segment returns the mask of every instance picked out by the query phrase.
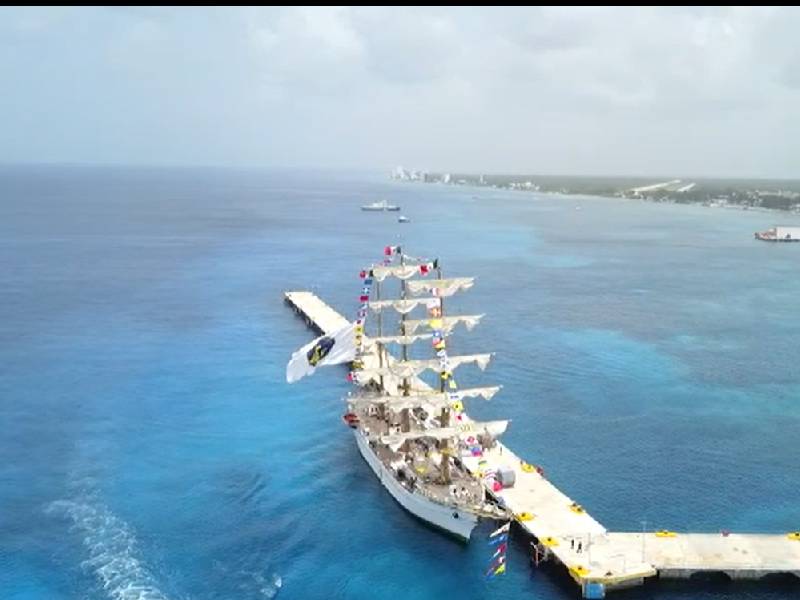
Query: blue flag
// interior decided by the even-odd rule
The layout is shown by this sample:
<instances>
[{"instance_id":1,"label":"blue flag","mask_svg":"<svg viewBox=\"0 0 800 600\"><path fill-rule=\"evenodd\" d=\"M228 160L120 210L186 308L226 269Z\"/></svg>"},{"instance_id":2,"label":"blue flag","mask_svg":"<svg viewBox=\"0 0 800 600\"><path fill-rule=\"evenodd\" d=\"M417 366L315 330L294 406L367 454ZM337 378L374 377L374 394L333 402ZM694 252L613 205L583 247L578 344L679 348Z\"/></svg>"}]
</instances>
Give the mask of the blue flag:
<instances>
[{"instance_id":1,"label":"blue flag","mask_svg":"<svg viewBox=\"0 0 800 600\"><path fill-rule=\"evenodd\" d=\"M489 541L488 543L490 546L498 544L504 542L508 539L508 534L503 534Z\"/></svg>"}]
</instances>

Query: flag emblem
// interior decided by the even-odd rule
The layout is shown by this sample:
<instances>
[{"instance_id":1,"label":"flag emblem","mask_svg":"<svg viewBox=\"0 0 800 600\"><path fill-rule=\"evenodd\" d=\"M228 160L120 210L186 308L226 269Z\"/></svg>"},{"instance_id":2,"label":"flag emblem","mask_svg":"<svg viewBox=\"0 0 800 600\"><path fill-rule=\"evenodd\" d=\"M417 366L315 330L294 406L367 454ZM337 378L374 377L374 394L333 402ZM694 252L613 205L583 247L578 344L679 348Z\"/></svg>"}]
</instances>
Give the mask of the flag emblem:
<instances>
[{"instance_id":1,"label":"flag emblem","mask_svg":"<svg viewBox=\"0 0 800 600\"><path fill-rule=\"evenodd\" d=\"M328 355L335 344L335 340L331 337L325 336L316 343L307 353L308 362L311 366L315 366Z\"/></svg>"}]
</instances>

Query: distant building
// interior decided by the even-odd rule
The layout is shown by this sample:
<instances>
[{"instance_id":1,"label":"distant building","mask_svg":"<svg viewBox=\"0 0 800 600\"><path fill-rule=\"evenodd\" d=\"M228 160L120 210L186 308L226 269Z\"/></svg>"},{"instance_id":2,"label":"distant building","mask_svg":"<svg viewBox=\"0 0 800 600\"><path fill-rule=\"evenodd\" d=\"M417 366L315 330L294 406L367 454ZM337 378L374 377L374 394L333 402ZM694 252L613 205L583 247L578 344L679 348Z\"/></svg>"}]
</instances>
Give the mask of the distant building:
<instances>
[{"instance_id":1,"label":"distant building","mask_svg":"<svg viewBox=\"0 0 800 600\"><path fill-rule=\"evenodd\" d=\"M391 179L406 181L415 181L432 182L437 180L437 178L426 171L418 170L410 170L406 169L401 166L397 166L390 174Z\"/></svg>"},{"instance_id":2,"label":"distant building","mask_svg":"<svg viewBox=\"0 0 800 600\"><path fill-rule=\"evenodd\" d=\"M392 171L391 178L395 179L402 180L408 179L408 174L402 166L398 166Z\"/></svg>"}]
</instances>

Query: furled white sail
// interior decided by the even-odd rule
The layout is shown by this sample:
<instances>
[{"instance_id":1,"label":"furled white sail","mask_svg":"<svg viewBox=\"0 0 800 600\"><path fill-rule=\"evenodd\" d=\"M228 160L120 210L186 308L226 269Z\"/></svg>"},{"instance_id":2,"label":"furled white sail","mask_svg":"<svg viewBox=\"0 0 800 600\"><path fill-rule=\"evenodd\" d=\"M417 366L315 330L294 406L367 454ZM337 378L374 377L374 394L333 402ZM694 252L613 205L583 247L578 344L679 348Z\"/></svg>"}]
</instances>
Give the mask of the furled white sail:
<instances>
[{"instance_id":1,"label":"furled white sail","mask_svg":"<svg viewBox=\"0 0 800 600\"><path fill-rule=\"evenodd\" d=\"M448 335L457 324L464 324L467 330L470 331L480 322L484 315L479 315L461 315L430 319L410 319L403 322L404 330L407 335L413 334L420 328L426 328L429 330L439 330Z\"/></svg>"},{"instance_id":2,"label":"furled white sail","mask_svg":"<svg viewBox=\"0 0 800 600\"><path fill-rule=\"evenodd\" d=\"M395 450L408 440L426 438L430 438L439 440L465 437L486 434L497 437L506 431L509 420L477 422L472 421L460 423L456 426L413 431L382 435L380 441Z\"/></svg>"},{"instance_id":3,"label":"furled white sail","mask_svg":"<svg viewBox=\"0 0 800 600\"><path fill-rule=\"evenodd\" d=\"M398 361L389 366L361 369L353 373L358 383L362 383L382 377L394 377L407 378L416 377L424 371L430 366L422 363L426 361Z\"/></svg>"},{"instance_id":4,"label":"furled white sail","mask_svg":"<svg viewBox=\"0 0 800 600\"><path fill-rule=\"evenodd\" d=\"M390 276L405 280L410 278L419 273L419 266L415 265L398 265L394 266L376 266L372 268L372 273L375 279L381 282Z\"/></svg>"},{"instance_id":5,"label":"furled white sail","mask_svg":"<svg viewBox=\"0 0 800 600\"><path fill-rule=\"evenodd\" d=\"M439 358L418 360L396 361L384 367L362 369L355 372L355 376L360 383L383 376L391 376L403 378L409 378L417 376L426 370L440 371L442 366ZM491 360L492 354L477 354L472 355L448 356L447 361L447 370L452 371L463 364L474 363L483 371Z\"/></svg>"},{"instance_id":6,"label":"furled white sail","mask_svg":"<svg viewBox=\"0 0 800 600\"><path fill-rule=\"evenodd\" d=\"M448 406L448 401L437 396L428 396L420 398L411 396L405 397L399 397L406 399L387 405L395 412L405 409L411 409L419 407L429 407L435 409L442 408Z\"/></svg>"},{"instance_id":7,"label":"furled white sail","mask_svg":"<svg viewBox=\"0 0 800 600\"><path fill-rule=\"evenodd\" d=\"M454 278L450 279L441 279L408 281L406 287L410 294L415 296L427 292L436 297L448 297L459 291L468 289L472 287L474 283L474 278Z\"/></svg>"},{"instance_id":8,"label":"furled white sail","mask_svg":"<svg viewBox=\"0 0 800 600\"><path fill-rule=\"evenodd\" d=\"M484 386L486 387L467 388L446 394L451 398L456 398L460 400L471 397L481 397L487 401L492 399L496 393L502 389L502 386Z\"/></svg>"},{"instance_id":9,"label":"furled white sail","mask_svg":"<svg viewBox=\"0 0 800 600\"><path fill-rule=\"evenodd\" d=\"M428 393L405 396L400 395L382 396L377 395L373 396L365 396L348 399L348 402L354 406L364 406L372 404L385 404L393 410L398 411L407 408L412 408L422 406L435 406L433 407L447 406L450 401L445 393L437 393L432 391Z\"/></svg>"},{"instance_id":10,"label":"furled white sail","mask_svg":"<svg viewBox=\"0 0 800 600\"><path fill-rule=\"evenodd\" d=\"M411 408L428 406L435 408L441 408L451 406L461 402L464 398L473 397L481 397L487 400L491 399L502 386L494 386L492 387L468 388L452 392L438 392L428 391L420 393L413 393L407 396L401 395L388 395L372 394L348 398L348 402L354 406L362 406L383 404L395 411Z\"/></svg>"},{"instance_id":11,"label":"furled white sail","mask_svg":"<svg viewBox=\"0 0 800 600\"><path fill-rule=\"evenodd\" d=\"M432 339L433 335L431 334L418 334L420 335L390 336L378 336L370 337L368 341L374 343L386 344L393 343L404 345L410 345L420 340L425 340Z\"/></svg>"},{"instance_id":12,"label":"furled white sail","mask_svg":"<svg viewBox=\"0 0 800 600\"><path fill-rule=\"evenodd\" d=\"M401 314L408 314L418 306L423 306L430 308L441 306L441 302L440 298L432 297L425 297L423 298L391 300L382 300L369 302L369 307L373 312L378 313L387 308L391 308Z\"/></svg>"},{"instance_id":13,"label":"furled white sail","mask_svg":"<svg viewBox=\"0 0 800 600\"><path fill-rule=\"evenodd\" d=\"M492 358L492 353L486 353L484 354L454 356L448 356L446 360L448 370L452 371L459 366L463 364L474 363L482 370L485 370Z\"/></svg>"}]
</instances>

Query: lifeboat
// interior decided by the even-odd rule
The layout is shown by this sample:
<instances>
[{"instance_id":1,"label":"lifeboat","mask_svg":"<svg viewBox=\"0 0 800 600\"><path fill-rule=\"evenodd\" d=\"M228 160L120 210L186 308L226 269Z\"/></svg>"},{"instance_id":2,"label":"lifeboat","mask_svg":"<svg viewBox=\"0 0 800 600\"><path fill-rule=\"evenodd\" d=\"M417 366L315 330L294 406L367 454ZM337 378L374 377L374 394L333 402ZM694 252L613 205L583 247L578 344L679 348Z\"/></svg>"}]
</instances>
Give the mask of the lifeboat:
<instances>
[{"instance_id":1,"label":"lifeboat","mask_svg":"<svg viewBox=\"0 0 800 600\"><path fill-rule=\"evenodd\" d=\"M354 429L357 428L360 423L359 417L354 413L345 413L342 418L345 424Z\"/></svg>"}]
</instances>

